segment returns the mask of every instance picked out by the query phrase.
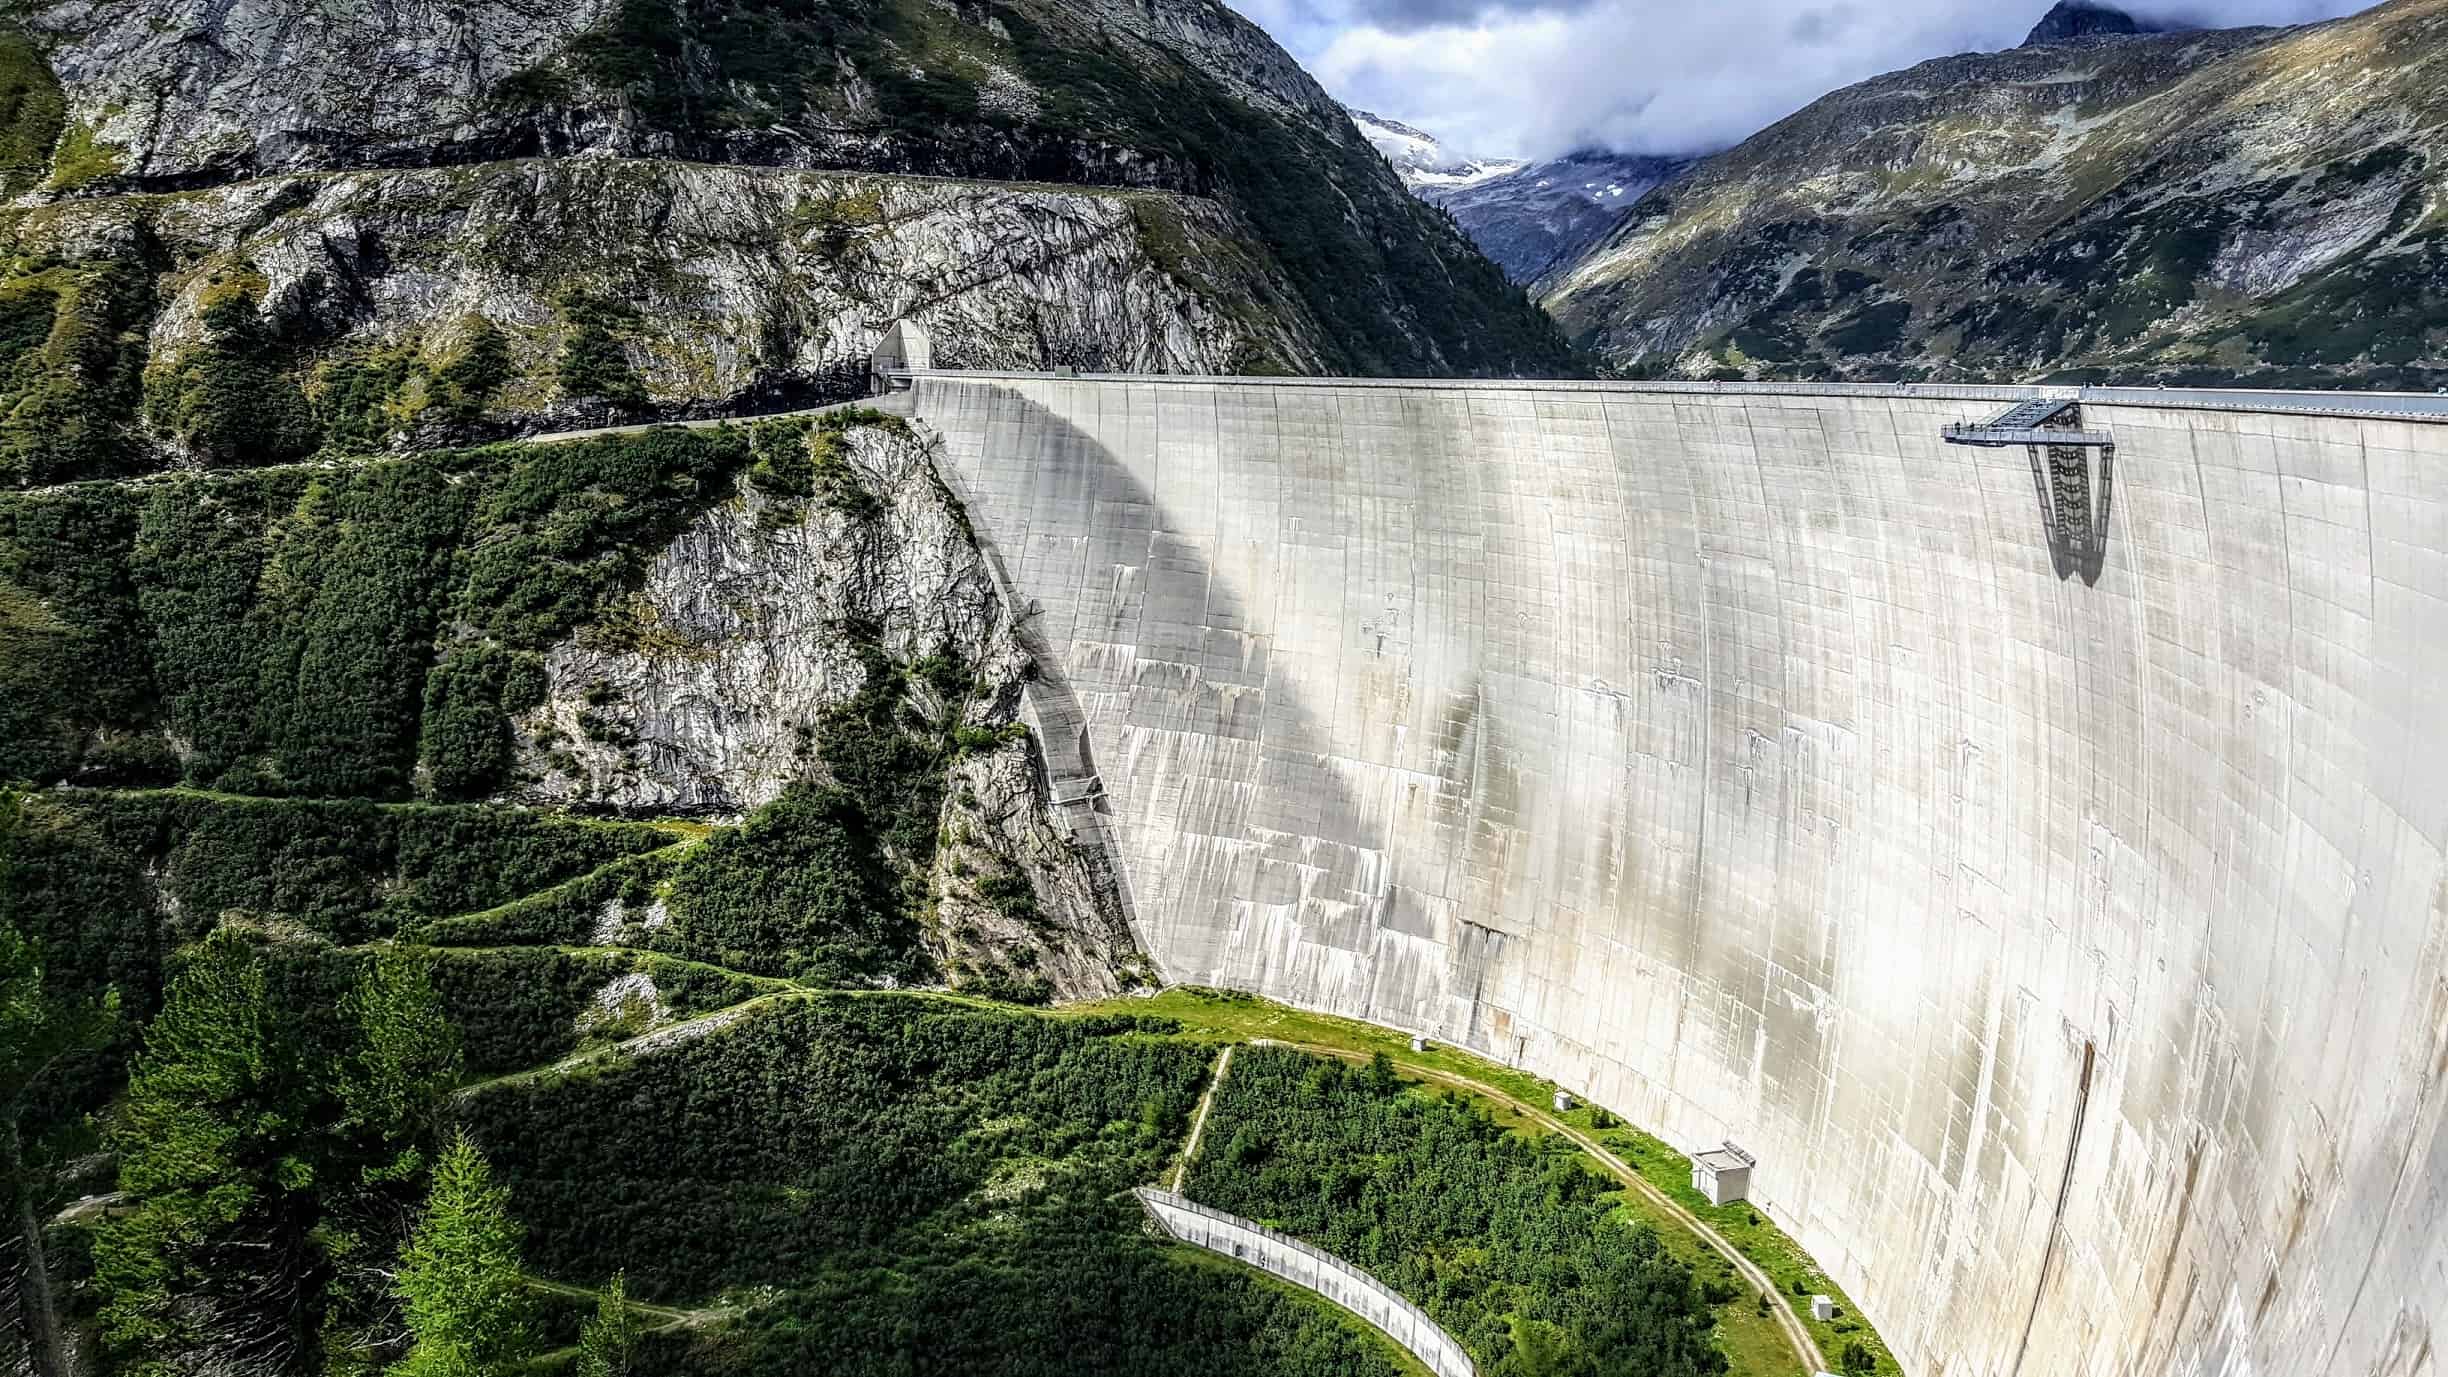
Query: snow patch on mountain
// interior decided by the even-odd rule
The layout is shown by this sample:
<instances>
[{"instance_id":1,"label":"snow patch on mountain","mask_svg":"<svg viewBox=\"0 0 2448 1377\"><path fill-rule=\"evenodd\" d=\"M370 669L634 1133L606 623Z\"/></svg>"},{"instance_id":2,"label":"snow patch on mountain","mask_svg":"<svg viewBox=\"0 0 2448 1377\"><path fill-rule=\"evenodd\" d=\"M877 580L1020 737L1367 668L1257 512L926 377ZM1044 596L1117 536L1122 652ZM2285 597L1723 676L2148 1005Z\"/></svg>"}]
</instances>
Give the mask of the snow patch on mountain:
<instances>
[{"instance_id":1,"label":"snow patch on mountain","mask_svg":"<svg viewBox=\"0 0 2448 1377\"><path fill-rule=\"evenodd\" d=\"M1428 187L1451 188L1468 186L1521 169L1527 163L1520 159L1487 159L1468 156L1448 147L1437 137L1415 127L1372 112L1346 107L1346 112L1363 135L1394 168L1405 184L1416 192Z\"/></svg>"}]
</instances>

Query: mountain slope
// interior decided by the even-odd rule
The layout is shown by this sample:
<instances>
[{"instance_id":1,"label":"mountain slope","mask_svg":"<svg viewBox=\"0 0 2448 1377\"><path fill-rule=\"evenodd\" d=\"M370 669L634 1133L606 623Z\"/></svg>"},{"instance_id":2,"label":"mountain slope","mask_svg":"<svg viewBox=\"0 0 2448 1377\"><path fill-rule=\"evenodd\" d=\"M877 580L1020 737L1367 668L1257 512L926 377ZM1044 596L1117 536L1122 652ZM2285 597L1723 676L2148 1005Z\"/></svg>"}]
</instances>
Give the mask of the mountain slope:
<instances>
[{"instance_id":1,"label":"mountain slope","mask_svg":"<svg viewBox=\"0 0 2448 1377\"><path fill-rule=\"evenodd\" d=\"M2059 43L2081 38L2125 36L2172 31L2170 26L2143 23L2123 10L2089 0L2059 0L2025 38L2024 46Z\"/></svg>"},{"instance_id":2,"label":"mountain slope","mask_svg":"<svg viewBox=\"0 0 2448 1377\"><path fill-rule=\"evenodd\" d=\"M1876 378L1955 378L2153 373L2162 377L2425 386L2443 370L2448 276L2448 0L2398 0L2349 19L2307 28L2105 38L1942 59L1835 93L1647 197L1603 243L1539 284L1543 299L1573 333L1618 367Z\"/></svg>"},{"instance_id":3,"label":"mountain slope","mask_svg":"<svg viewBox=\"0 0 2448 1377\"><path fill-rule=\"evenodd\" d=\"M1571 263L1608 232L1644 194L1684 173L1690 160L1592 151L1579 152L1459 185L1415 185L1415 192L1448 212L1467 235L1515 281L1530 283L1555 266Z\"/></svg>"},{"instance_id":4,"label":"mountain slope","mask_svg":"<svg viewBox=\"0 0 2448 1377\"><path fill-rule=\"evenodd\" d=\"M1465 156L1449 148L1433 134L1369 111L1346 109L1365 139L1390 163L1405 185L1416 191L1467 186L1516 171L1527 164L1517 159L1483 159Z\"/></svg>"},{"instance_id":5,"label":"mountain slope","mask_svg":"<svg viewBox=\"0 0 2448 1377\"><path fill-rule=\"evenodd\" d=\"M1416 197L1446 210L1463 232L1515 282L1531 283L1550 268L1569 263L1610 230L1623 212L1650 189L1674 178L1690 165L1689 159L1616 154L1590 148L1545 161L1475 158L1458 153L1432 133L1373 112L1346 108L1353 122Z\"/></svg>"},{"instance_id":6,"label":"mountain slope","mask_svg":"<svg viewBox=\"0 0 2448 1377\"><path fill-rule=\"evenodd\" d=\"M294 0L118 0L11 7L26 35L0 37L0 176L18 199L5 220L19 253L0 283L0 484L144 471L165 461L280 462L328 445L437 443L615 413L639 418L736 410L843 395L883 329L910 317L938 336L945 365L1430 374L1569 372L1573 360L1551 323L1440 217L1414 203L1329 97L1258 30L1209 0L944 6L925 0L530 0L487 6Z\"/></svg>"}]
</instances>

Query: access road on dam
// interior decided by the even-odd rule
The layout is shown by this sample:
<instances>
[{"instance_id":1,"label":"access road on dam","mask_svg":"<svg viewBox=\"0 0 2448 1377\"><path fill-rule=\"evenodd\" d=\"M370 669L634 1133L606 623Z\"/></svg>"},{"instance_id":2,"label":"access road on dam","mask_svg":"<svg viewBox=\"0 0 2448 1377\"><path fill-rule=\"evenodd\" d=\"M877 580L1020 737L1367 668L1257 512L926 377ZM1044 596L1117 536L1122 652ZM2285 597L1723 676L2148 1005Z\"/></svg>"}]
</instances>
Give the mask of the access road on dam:
<instances>
[{"instance_id":1,"label":"access road on dam","mask_svg":"<svg viewBox=\"0 0 2448 1377\"><path fill-rule=\"evenodd\" d=\"M2105 455L1945 446L1938 436L2037 390L1105 379L917 373L911 403L1014 596L1044 673L1030 694L1057 792L1119 859L1137 932L1168 975L1429 1033L1562 1081L1691 1149L1731 1138L1757 1156L1753 1199L1814 1253L1919 1376L2428 1373L2448 1315L2448 714L2448 429L2433 398L2082 391L2081 426L2115 437ZM2068 492L2096 532L2088 562L2065 558Z\"/></svg>"}]
</instances>

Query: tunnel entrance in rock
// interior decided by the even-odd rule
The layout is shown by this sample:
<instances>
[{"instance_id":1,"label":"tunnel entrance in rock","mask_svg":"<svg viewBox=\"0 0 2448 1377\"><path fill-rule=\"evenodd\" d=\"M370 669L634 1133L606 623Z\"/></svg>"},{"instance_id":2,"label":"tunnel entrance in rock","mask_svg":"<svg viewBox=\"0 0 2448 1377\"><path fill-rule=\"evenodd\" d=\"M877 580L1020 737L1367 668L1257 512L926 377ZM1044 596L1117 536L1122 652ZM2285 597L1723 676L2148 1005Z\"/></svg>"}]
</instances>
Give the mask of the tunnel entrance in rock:
<instances>
[{"instance_id":1,"label":"tunnel entrance in rock","mask_svg":"<svg viewBox=\"0 0 2448 1377\"><path fill-rule=\"evenodd\" d=\"M895 374L911 371L923 371L933 367L931 335L915 321L904 318L892 322L883 329L870 358L870 395L882 395L895 389Z\"/></svg>"}]
</instances>

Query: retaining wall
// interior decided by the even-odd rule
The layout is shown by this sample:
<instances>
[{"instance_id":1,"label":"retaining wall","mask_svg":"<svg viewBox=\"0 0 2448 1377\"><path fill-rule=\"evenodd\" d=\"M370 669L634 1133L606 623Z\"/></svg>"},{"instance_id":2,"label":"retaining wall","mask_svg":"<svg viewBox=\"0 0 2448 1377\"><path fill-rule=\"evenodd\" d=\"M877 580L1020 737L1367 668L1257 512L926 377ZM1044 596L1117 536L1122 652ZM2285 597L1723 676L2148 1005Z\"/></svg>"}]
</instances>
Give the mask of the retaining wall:
<instances>
[{"instance_id":1,"label":"retaining wall","mask_svg":"<svg viewBox=\"0 0 2448 1377\"><path fill-rule=\"evenodd\" d=\"M1920 1376L2429 1373L2448 1312L2448 884L2448 425L2355 414L2364 401L2089 397L2083 420L2118 438L2104 558L2091 579L2059 577L2026 451L1944 447L1941 425L1984 420L2014 392L1295 384L926 376L914 388L980 535L1036 615L1027 628L1047 674L1032 691L1058 788L1119 853L1138 932L1171 978L1238 987L1447 1039L1556 1078L1688 1147L1733 1139L1758 1155L1753 1200L1810 1249Z\"/></svg>"},{"instance_id":2,"label":"retaining wall","mask_svg":"<svg viewBox=\"0 0 2448 1377\"><path fill-rule=\"evenodd\" d=\"M1475 1377L1476 1367L1460 1344L1416 1306L1357 1267L1303 1241L1167 1191L1142 1186L1135 1191L1150 1215L1176 1239L1238 1260L1311 1291L1371 1323L1422 1362L1437 1377Z\"/></svg>"}]
</instances>

